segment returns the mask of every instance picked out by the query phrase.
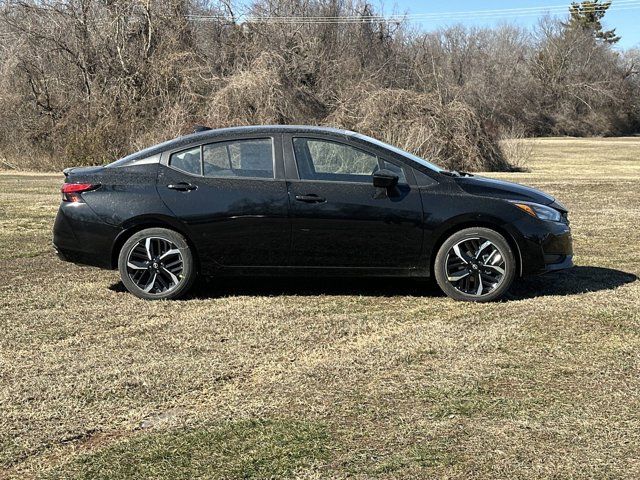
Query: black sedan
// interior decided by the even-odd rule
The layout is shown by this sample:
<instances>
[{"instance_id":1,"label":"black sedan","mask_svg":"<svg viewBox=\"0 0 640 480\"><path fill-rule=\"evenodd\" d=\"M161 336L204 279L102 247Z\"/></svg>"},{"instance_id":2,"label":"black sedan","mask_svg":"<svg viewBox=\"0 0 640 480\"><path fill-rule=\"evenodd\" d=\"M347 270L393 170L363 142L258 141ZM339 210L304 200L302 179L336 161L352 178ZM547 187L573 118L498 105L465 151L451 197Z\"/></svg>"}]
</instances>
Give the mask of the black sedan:
<instances>
[{"instance_id":1,"label":"black sedan","mask_svg":"<svg viewBox=\"0 0 640 480\"><path fill-rule=\"evenodd\" d=\"M118 268L124 285L134 295L147 299L169 299L181 296L189 289L197 275L272 275L391 276L434 277L446 295L458 300L487 301L502 297L516 277L572 267L572 242L566 208L551 196L531 188L461 172L448 171L400 149L357 133L336 129L300 126L260 126L201 131L145 149L105 166L66 169L61 204L54 226L54 245L61 259L106 268Z\"/></svg>"}]
</instances>

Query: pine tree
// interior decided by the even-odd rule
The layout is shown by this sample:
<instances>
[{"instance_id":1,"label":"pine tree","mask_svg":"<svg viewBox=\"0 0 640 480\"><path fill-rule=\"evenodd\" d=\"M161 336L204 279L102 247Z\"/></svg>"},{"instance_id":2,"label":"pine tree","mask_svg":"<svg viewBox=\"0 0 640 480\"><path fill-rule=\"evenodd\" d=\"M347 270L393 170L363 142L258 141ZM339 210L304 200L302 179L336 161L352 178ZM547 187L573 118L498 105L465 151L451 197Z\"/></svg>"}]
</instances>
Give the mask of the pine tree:
<instances>
[{"instance_id":1,"label":"pine tree","mask_svg":"<svg viewBox=\"0 0 640 480\"><path fill-rule=\"evenodd\" d=\"M563 24L567 28L571 29L588 31L592 33L596 39L605 43L612 44L617 43L621 38L615 34L615 29L604 31L601 21L612 3L612 1L607 1L600 4L600 0L590 0L592 1L573 2L569 8L570 16L569 21Z\"/></svg>"}]
</instances>

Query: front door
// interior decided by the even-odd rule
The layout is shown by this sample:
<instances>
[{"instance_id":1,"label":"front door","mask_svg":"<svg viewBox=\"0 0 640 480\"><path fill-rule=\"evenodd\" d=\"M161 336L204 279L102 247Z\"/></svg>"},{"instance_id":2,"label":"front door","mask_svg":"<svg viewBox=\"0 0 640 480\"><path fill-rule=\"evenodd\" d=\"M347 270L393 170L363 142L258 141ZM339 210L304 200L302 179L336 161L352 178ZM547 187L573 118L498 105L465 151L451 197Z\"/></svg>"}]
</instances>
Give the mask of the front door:
<instances>
[{"instance_id":1,"label":"front door","mask_svg":"<svg viewBox=\"0 0 640 480\"><path fill-rule=\"evenodd\" d=\"M288 198L286 184L281 174L281 139L277 136L265 138L244 138L195 146L171 153L166 166L160 165L157 187L161 198L178 219L187 225L205 271L221 266L230 267L280 266L287 264L290 248L290 225L288 217Z\"/></svg>"},{"instance_id":2,"label":"front door","mask_svg":"<svg viewBox=\"0 0 640 480\"><path fill-rule=\"evenodd\" d=\"M288 155L294 158L297 172L294 179L287 172L292 224L292 265L314 267L345 267L390 269L419 267L423 239L422 220L422 205L419 191L407 181L407 169L346 142L322 138L285 136L285 149L290 149ZM392 170L399 175L399 186L386 191L373 187L372 174L382 168Z\"/></svg>"}]
</instances>

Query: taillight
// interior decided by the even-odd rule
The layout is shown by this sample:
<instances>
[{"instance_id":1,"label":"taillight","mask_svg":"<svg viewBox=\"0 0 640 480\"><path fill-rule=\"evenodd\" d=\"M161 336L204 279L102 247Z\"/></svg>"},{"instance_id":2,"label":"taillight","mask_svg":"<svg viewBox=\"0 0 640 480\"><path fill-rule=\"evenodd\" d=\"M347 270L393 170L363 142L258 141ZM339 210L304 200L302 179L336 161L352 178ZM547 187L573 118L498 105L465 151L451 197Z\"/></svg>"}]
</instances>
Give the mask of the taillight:
<instances>
[{"instance_id":1,"label":"taillight","mask_svg":"<svg viewBox=\"0 0 640 480\"><path fill-rule=\"evenodd\" d=\"M62 198L63 201L72 202L83 202L81 195L81 193L89 191L94 190L100 186L99 184L81 183L64 183L61 188Z\"/></svg>"}]
</instances>

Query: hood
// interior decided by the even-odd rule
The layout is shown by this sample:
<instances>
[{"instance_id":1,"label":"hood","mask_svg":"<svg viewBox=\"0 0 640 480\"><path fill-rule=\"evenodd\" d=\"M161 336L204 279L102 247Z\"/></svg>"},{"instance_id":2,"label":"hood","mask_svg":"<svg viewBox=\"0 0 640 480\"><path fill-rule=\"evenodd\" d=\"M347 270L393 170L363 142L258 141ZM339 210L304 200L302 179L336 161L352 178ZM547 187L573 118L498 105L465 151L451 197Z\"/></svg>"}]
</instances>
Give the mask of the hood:
<instances>
[{"instance_id":1,"label":"hood","mask_svg":"<svg viewBox=\"0 0 640 480\"><path fill-rule=\"evenodd\" d=\"M456 183L464 190L468 193L475 195L492 197L496 198L512 200L517 200L533 202L545 205L551 205L554 201L554 197L542 191L529 187L510 182L483 177L474 175L469 177L461 177L455 178Z\"/></svg>"}]
</instances>

